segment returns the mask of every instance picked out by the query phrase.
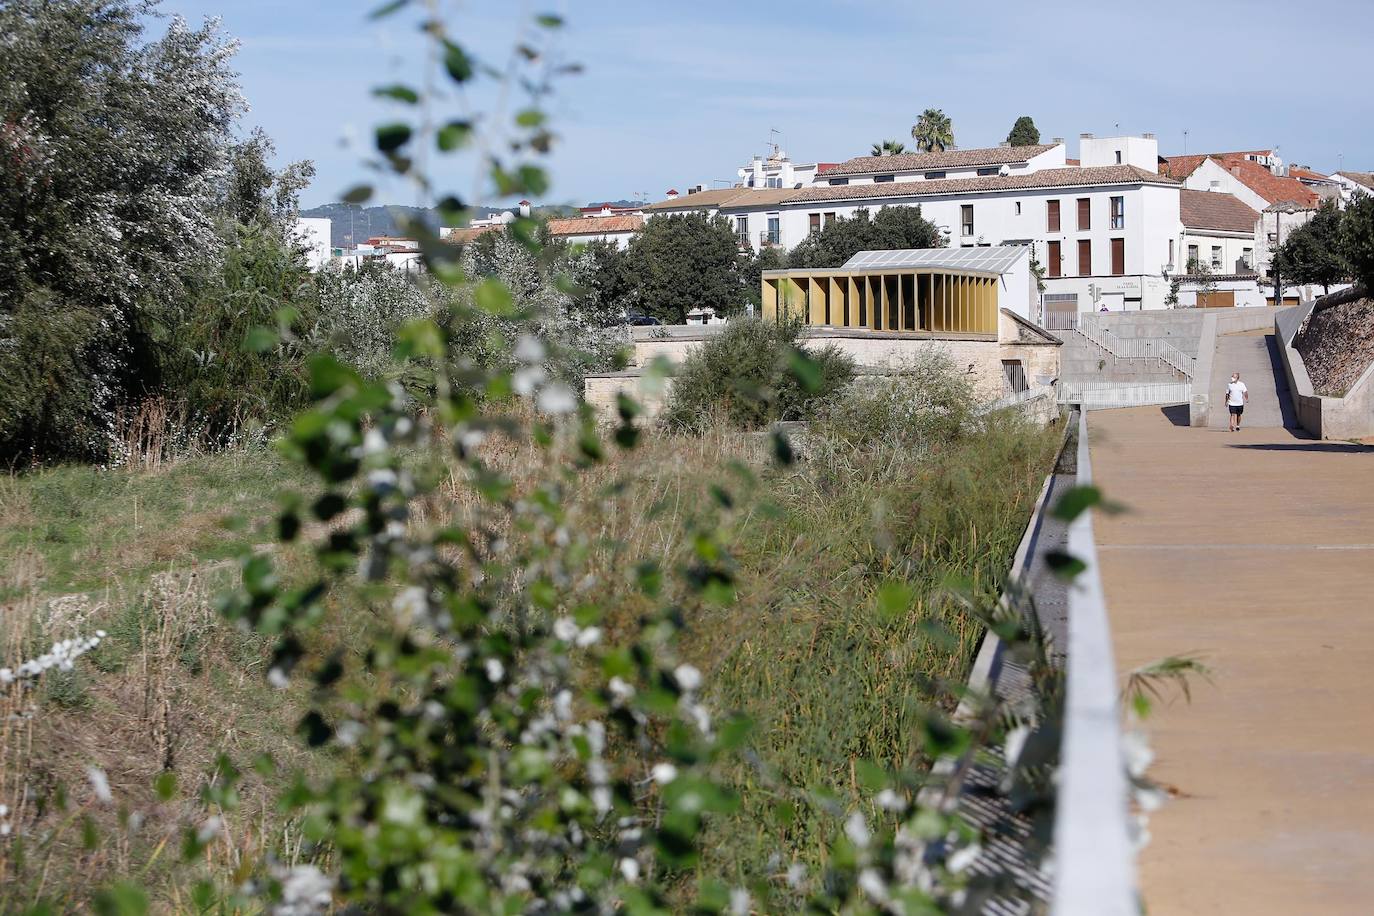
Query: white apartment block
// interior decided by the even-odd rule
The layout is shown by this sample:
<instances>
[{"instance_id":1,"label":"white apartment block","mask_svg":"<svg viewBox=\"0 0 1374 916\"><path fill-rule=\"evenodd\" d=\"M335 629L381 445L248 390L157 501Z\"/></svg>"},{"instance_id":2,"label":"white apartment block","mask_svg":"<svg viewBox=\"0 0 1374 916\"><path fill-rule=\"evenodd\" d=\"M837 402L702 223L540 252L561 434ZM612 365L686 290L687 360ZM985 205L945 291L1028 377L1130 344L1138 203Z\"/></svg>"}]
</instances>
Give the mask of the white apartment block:
<instances>
[{"instance_id":1,"label":"white apartment block","mask_svg":"<svg viewBox=\"0 0 1374 916\"><path fill-rule=\"evenodd\" d=\"M809 187L739 187L676 195L646 208L646 216L693 211L724 215L732 221L744 245L790 248L831 220L890 206L920 206L924 217L940 227L951 247L1028 245L1044 269L1047 299L1059 308L1130 310L1165 308L1169 272L1182 267L1177 249L1184 236L1179 207L1180 182L1158 174L1158 146L1153 136L1102 138L1082 135L1078 162L1068 161L1063 143L857 158L833 165L819 164Z\"/></svg>"}]
</instances>

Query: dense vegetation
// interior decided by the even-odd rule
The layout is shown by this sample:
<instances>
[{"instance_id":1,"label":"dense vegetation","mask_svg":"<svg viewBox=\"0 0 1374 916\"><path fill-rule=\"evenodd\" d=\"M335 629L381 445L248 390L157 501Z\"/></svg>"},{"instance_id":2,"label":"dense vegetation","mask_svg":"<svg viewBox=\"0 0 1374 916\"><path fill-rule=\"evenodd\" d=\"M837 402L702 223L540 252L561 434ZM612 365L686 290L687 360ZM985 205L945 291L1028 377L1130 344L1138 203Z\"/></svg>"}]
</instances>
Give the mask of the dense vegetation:
<instances>
[{"instance_id":1,"label":"dense vegetation","mask_svg":"<svg viewBox=\"0 0 1374 916\"><path fill-rule=\"evenodd\" d=\"M1374 197L1361 193L1344 209L1340 209L1334 200L1325 201L1309 221L1292 231L1277 251L1274 264L1284 282L1321 285L1327 291L1332 284L1355 280L1368 289L1374 289L1374 225Z\"/></svg>"}]
</instances>

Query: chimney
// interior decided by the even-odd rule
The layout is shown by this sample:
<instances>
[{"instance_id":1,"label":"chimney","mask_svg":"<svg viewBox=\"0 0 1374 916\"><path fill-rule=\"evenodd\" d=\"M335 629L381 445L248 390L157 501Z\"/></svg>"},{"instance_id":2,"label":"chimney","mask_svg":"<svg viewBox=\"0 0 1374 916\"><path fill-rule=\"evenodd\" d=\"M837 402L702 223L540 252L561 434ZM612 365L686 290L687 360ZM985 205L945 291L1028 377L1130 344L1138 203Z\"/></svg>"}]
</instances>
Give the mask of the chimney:
<instances>
[{"instance_id":1,"label":"chimney","mask_svg":"<svg viewBox=\"0 0 1374 916\"><path fill-rule=\"evenodd\" d=\"M531 213L531 203L527 200L521 200L519 203L519 212L522 217L529 217Z\"/></svg>"},{"instance_id":2,"label":"chimney","mask_svg":"<svg viewBox=\"0 0 1374 916\"><path fill-rule=\"evenodd\" d=\"M1147 132L1142 134L1143 139L1152 140L1156 138L1154 132Z\"/></svg>"},{"instance_id":3,"label":"chimney","mask_svg":"<svg viewBox=\"0 0 1374 916\"><path fill-rule=\"evenodd\" d=\"M1080 140L1090 140L1094 139L1094 133L1080 133Z\"/></svg>"},{"instance_id":4,"label":"chimney","mask_svg":"<svg viewBox=\"0 0 1374 916\"><path fill-rule=\"evenodd\" d=\"M1062 145L1065 143L1065 139L1062 137L1054 137L1051 142L1055 145Z\"/></svg>"},{"instance_id":5,"label":"chimney","mask_svg":"<svg viewBox=\"0 0 1374 916\"><path fill-rule=\"evenodd\" d=\"M675 189L669 189L666 194L666 198L671 201L672 200L676 200L679 196L679 192Z\"/></svg>"},{"instance_id":6,"label":"chimney","mask_svg":"<svg viewBox=\"0 0 1374 916\"><path fill-rule=\"evenodd\" d=\"M1012 144L1008 141L1004 141L999 144L999 148L1010 148Z\"/></svg>"}]
</instances>

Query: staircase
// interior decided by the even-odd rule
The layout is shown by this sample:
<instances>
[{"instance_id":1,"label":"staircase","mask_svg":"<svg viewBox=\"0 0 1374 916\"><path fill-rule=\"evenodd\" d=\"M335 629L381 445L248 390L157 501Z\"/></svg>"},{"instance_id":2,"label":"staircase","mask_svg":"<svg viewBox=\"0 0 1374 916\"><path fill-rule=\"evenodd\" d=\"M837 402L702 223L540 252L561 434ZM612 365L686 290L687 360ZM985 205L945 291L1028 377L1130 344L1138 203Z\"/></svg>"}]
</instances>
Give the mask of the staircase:
<instances>
[{"instance_id":1,"label":"staircase","mask_svg":"<svg viewBox=\"0 0 1374 916\"><path fill-rule=\"evenodd\" d=\"M1073 331L1101 350L1119 360L1145 361L1148 366L1151 362L1161 368L1167 367L1182 375L1185 380L1192 381L1196 360L1166 340L1159 338L1124 338L1101 326L1093 315L1081 315Z\"/></svg>"},{"instance_id":2,"label":"staircase","mask_svg":"<svg viewBox=\"0 0 1374 916\"><path fill-rule=\"evenodd\" d=\"M1277 342L1273 333L1246 333L1218 336L1208 392L1216 406L1208 412L1208 427L1225 429L1229 424L1229 414L1225 399L1226 386L1232 373L1238 371L1249 392L1249 401L1243 414L1242 427L1297 427L1296 418L1291 404L1286 377L1277 360Z\"/></svg>"}]
</instances>

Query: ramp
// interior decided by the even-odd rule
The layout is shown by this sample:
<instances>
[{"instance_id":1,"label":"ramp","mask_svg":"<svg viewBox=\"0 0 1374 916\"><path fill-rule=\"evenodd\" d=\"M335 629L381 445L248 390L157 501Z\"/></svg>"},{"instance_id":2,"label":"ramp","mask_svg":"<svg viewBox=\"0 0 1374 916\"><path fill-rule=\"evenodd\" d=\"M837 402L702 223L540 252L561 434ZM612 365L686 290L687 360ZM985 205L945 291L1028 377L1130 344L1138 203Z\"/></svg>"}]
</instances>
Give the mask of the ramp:
<instances>
[{"instance_id":1,"label":"ramp","mask_svg":"<svg viewBox=\"0 0 1374 916\"><path fill-rule=\"evenodd\" d=\"M1279 361L1278 346L1274 333L1261 331L1227 335L1217 337L1208 392L1217 406L1209 412L1208 423L1209 428L1226 429L1229 424L1229 414L1225 404L1225 391L1232 372L1239 371L1243 382L1247 385L1250 397L1243 416L1243 428L1298 428L1296 416L1292 406L1285 374Z\"/></svg>"}]
</instances>

